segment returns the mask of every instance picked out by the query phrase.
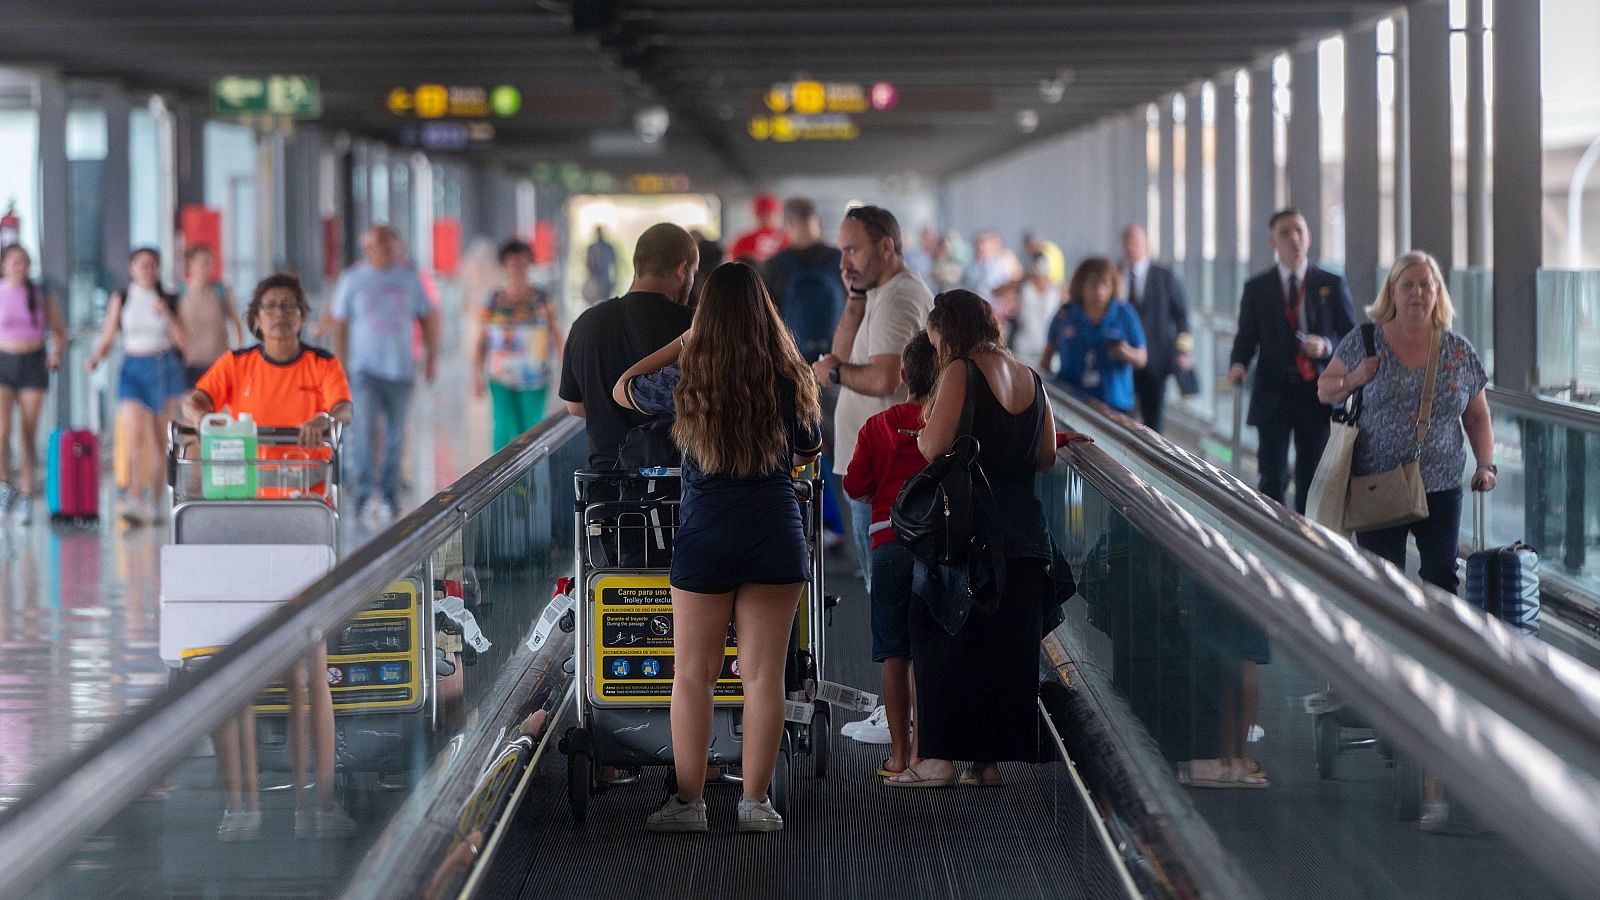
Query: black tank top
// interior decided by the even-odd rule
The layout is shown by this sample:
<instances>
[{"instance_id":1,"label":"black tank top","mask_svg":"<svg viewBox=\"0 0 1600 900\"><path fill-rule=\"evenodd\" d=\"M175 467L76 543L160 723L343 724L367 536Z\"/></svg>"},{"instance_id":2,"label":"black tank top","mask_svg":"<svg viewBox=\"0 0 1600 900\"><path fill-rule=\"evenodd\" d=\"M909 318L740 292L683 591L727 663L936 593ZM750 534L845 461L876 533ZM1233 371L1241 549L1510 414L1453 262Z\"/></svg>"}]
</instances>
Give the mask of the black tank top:
<instances>
[{"instance_id":1,"label":"black tank top","mask_svg":"<svg viewBox=\"0 0 1600 900\"><path fill-rule=\"evenodd\" d=\"M980 367L974 366L977 376L976 383L969 382L968 390L975 391L972 430L980 445L979 460L993 491L1007 541L1006 558L1032 557L1048 559L1050 554L1041 505L1035 493L1039 432L1044 411L1042 386L1034 373L1034 398L1022 412L1014 414L1006 410L994 393Z\"/></svg>"}]
</instances>

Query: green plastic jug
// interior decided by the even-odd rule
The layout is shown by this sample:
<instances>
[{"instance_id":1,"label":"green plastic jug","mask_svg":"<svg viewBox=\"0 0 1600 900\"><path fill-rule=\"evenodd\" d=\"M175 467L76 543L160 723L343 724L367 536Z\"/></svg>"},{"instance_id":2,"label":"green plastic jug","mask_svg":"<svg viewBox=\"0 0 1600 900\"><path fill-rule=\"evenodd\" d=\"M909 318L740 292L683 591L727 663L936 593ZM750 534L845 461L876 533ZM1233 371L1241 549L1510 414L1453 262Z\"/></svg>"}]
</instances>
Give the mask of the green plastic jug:
<instances>
[{"instance_id":1,"label":"green plastic jug","mask_svg":"<svg viewBox=\"0 0 1600 900\"><path fill-rule=\"evenodd\" d=\"M256 425L249 413L241 413L237 420L223 413L213 413L202 418L199 429L201 458L205 460L240 462L257 460L258 438ZM257 467L249 464L232 465L201 465L202 495L205 499L235 500L255 498L257 491Z\"/></svg>"}]
</instances>

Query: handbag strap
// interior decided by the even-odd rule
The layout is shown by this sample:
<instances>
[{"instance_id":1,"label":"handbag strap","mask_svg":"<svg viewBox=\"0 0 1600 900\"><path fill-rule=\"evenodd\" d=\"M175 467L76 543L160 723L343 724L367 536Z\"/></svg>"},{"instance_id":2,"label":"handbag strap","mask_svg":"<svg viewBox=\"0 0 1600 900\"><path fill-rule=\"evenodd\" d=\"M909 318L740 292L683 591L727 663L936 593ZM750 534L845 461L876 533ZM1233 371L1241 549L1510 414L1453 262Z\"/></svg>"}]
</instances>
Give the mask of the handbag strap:
<instances>
[{"instance_id":1,"label":"handbag strap","mask_svg":"<svg viewBox=\"0 0 1600 900\"><path fill-rule=\"evenodd\" d=\"M1347 399L1342 410L1338 416L1338 420L1346 424L1355 424L1359 418L1363 407L1363 393L1364 387L1356 389ZM1376 344L1376 327L1374 323L1369 322L1359 325L1366 357L1373 357L1377 355Z\"/></svg>"},{"instance_id":2,"label":"handbag strap","mask_svg":"<svg viewBox=\"0 0 1600 900\"><path fill-rule=\"evenodd\" d=\"M1437 376L1441 356L1442 330L1436 327L1431 332L1429 357L1423 384L1415 433L1415 438L1419 457L1429 429Z\"/></svg>"},{"instance_id":3,"label":"handbag strap","mask_svg":"<svg viewBox=\"0 0 1600 900\"><path fill-rule=\"evenodd\" d=\"M971 434L975 415L975 387L982 374L974 360L966 357L961 357L966 367L966 389L963 409L956 434L957 438Z\"/></svg>"}]
</instances>

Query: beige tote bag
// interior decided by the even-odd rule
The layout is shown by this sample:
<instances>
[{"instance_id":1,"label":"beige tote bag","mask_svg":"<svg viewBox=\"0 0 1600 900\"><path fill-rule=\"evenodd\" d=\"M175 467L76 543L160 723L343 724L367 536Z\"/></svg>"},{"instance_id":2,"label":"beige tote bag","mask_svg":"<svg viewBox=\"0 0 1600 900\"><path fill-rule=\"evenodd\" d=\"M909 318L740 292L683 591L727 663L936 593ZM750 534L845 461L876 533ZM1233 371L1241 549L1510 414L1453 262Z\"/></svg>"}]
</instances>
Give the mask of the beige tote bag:
<instances>
[{"instance_id":1,"label":"beige tote bag","mask_svg":"<svg viewBox=\"0 0 1600 900\"><path fill-rule=\"evenodd\" d=\"M1429 510L1419 464L1420 457L1429 428L1443 333L1436 327L1431 334L1429 358L1423 384L1415 432L1416 452L1411 460L1396 468L1384 472L1350 478L1343 524L1345 531L1364 532L1406 524L1427 518Z\"/></svg>"}]
</instances>

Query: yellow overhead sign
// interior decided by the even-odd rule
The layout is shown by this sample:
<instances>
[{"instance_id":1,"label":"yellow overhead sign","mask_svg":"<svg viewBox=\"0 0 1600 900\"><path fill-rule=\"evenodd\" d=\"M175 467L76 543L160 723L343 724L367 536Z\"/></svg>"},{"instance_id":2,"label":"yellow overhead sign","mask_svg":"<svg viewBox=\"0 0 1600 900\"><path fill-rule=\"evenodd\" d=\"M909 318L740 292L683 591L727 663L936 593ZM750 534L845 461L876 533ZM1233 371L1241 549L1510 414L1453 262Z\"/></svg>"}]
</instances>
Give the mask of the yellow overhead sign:
<instances>
[{"instance_id":1,"label":"yellow overhead sign","mask_svg":"<svg viewBox=\"0 0 1600 900\"><path fill-rule=\"evenodd\" d=\"M766 106L773 113L791 113L807 116L829 113L849 114L866 112L871 108L867 91L861 84L855 83L803 80L790 83L772 84L765 97Z\"/></svg>"},{"instance_id":2,"label":"yellow overhead sign","mask_svg":"<svg viewBox=\"0 0 1600 900\"><path fill-rule=\"evenodd\" d=\"M749 121L748 132L754 140L784 143L800 141L851 141L860 138L860 129L849 116L841 114L825 114L821 115L779 115L754 117Z\"/></svg>"},{"instance_id":3,"label":"yellow overhead sign","mask_svg":"<svg viewBox=\"0 0 1600 900\"><path fill-rule=\"evenodd\" d=\"M521 93L512 85L499 85L491 90L481 86L422 84L413 88L395 87L386 96L386 106L393 115L425 119L509 117L516 115L521 109Z\"/></svg>"}]
</instances>

